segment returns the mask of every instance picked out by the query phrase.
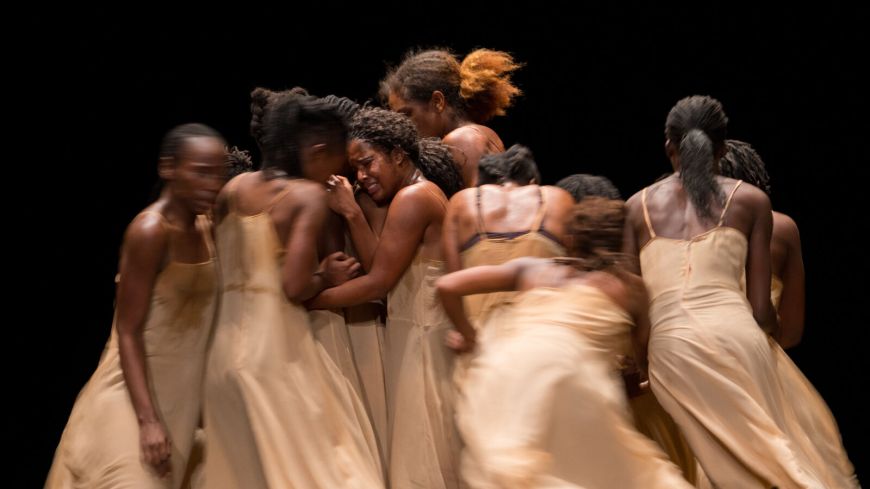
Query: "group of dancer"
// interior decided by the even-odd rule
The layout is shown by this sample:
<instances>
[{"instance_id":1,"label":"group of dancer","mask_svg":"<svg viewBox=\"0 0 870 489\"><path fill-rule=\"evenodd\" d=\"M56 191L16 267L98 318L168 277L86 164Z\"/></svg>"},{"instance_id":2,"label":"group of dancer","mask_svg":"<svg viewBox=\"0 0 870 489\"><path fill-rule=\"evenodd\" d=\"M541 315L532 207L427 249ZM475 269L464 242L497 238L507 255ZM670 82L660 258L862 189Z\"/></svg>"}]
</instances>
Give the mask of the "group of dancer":
<instances>
[{"instance_id":1,"label":"group of dancer","mask_svg":"<svg viewBox=\"0 0 870 489\"><path fill-rule=\"evenodd\" d=\"M45 488L674 488L859 488L833 416L819 395L782 349L799 343L803 327L804 278L799 235L793 219L771 210L768 178L761 159L747 143L726 139L727 118L720 103L707 95L683 98L670 110L665 123L665 150L674 170L625 201L606 177L578 174L544 186L531 150L518 144L508 148L485 122L504 113L520 93L510 76L521 65L505 52L479 49L461 59L444 49L412 52L381 81L381 109L336 96L317 97L302 89L252 91L250 128L261 158L258 165L204 124L187 124L171 129L162 142L158 167L163 192L128 225L121 249L114 324L96 371L77 398L48 475Z\"/></svg>"}]
</instances>

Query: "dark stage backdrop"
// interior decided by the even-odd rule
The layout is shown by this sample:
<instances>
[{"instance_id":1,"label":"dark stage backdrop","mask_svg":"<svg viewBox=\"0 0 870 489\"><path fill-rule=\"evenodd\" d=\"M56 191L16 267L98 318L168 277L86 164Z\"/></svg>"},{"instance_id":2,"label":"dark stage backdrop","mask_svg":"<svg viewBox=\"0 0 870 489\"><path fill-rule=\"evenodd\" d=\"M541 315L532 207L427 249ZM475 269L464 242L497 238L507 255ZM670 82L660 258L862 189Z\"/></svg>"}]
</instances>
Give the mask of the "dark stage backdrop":
<instances>
[{"instance_id":1,"label":"dark stage backdrop","mask_svg":"<svg viewBox=\"0 0 870 489\"><path fill-rule=\"evenodd\" d=\"M279 89L300 85L317 95L340 94L363 102L374 97L387 63L397 63L409 47L447 46L464 55L476 46L507 50L526 66L514 76L524 93L507 115L491 122L506 144L521 143L532 148L547 184L576 171L609 176L627 198L670 168L663 149L663 125L669 108L682 96L707 93L721 100L730 119L729 136L752 143L767 163L772 179L774 208L793 216L801 229L807 275L807 322L803 343L789 352L835 413L849 454L860 475L868 476L866 395L867 261L864 233L867 229L867 83L859 78L868 61L867 11L829 6L813 11L763 11L755 7L626 7L525 10L502 3L490 11L439 10L434 4L415 7L415 12L371 7L365 12L343 10L338 4L316 14L292 10L122 12L109 10L53 12L51 19L31 15L32 30L12 46L23 55L21 73L34 79L29 89L6 96L25 104L24 139L6 142L26 151L25 159L7 165L14 191L24 191L15 213L25 222L11 242L35 255L12 266L25 265L27 279L12 307L21 318L6 324L20 340L7 373L19 386L23 412L10 419L12 443L22 457L20 488L41 486L74 399L95 368L111 326L118 250L126 223L152 199L160 137L176 124L197 121L216 127L230 143L256 152L248 132L250 91L257 86Z\"/></svg>"}]
</instances>

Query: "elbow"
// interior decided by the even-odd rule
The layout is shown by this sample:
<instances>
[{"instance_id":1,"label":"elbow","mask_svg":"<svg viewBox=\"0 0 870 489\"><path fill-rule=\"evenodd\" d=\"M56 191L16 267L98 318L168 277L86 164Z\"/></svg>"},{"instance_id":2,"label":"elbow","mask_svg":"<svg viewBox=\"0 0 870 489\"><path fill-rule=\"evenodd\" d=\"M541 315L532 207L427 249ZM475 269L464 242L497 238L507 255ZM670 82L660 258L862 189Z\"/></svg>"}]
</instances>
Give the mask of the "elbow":
<instances>
[{"instance_id":1,"label":"elbow","mask_svg":"<svg viewBox=\"0 0 870 489\"><path fill-rule=\"evenodd\" d=\"M450 280L446 276L442 276L436 280L435 286L436 292L439 298L443 301L447 296L451 295L452 291L450 285Z\"/></svg>"},{"instance_id":2,"label":"elbow","mask_svg":"<svg viewBox=\"0 0 870 489\"><path fill-rule=\"evenodd\" d=\"M283 292L288 300L295 303L301 303L308 299L310 299L314 294L309 291L305 284L292 280L287 280L282 284Z\"/></svg>"},{"instance_id":3,"label":"elbow","mask_svg":"<svg viewBox=\"0 0 870 489\"><path fill-rule=\"evenodd\" d=\"M382 281L375 281L372 286L370 290L372 291L369 300L381 300L386 298L392 287Z\"/></svg>"},{"instance_id":4,"label":"elbow","mask_svg":"<svg viewBox=\"0 0 870 489\"><path fill-rule=\"evenodd\" d=\"M781 325L781 330L779 342L781 347L784 349L790 349L800 344L803 332L803 325L785 325Z\"/></svg>"}]
</instances>

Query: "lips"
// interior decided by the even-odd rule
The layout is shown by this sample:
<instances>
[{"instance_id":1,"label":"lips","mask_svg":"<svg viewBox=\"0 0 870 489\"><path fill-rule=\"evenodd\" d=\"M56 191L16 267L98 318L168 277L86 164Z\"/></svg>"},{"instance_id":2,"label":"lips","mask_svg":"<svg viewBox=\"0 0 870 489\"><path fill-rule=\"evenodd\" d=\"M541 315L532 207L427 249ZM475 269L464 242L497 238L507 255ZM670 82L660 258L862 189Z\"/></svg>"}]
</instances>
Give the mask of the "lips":
<instances>
[{"instance_id":1,"label":"lips","mask_svg":"<svg viewBox=\"0 0 870 489\"><path fill-rule=\"evenodd\" d=\"M377 184L375 183L371 183L366 185L365 186L366 191L370 196L375 194L380 188L381 187Z\"/></svg>"}]
</instances>

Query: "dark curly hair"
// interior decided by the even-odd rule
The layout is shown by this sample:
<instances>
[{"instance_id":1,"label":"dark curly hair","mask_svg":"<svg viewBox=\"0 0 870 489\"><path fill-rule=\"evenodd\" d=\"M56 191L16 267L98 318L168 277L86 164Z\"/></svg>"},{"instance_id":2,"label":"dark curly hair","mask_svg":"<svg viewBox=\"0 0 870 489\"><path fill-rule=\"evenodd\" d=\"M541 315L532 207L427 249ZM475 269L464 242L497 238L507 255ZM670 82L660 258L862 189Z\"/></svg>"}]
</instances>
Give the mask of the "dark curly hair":
<instances>
[{"instance_id":1,"label":"dark curly hair","mask_svg":"<svg viewBox=\"0 0 870 489\"><path fill-rule=\"evenodd\" d=\"M416 166L419 159L418 131L412 121L405 115L379 108L371 107L366 107L357 111L351 122L349 135L351 139L357 139L365 141L387 152L397 148L405 152Z\"/></svg>"},{"instance_id":2,"label":"dark curly hair","mask_svg":"<svg viewBox=\"0 0 870 489\"><path fill-rule=\"evenodd\" d=\"M523 185L530 184L533 179L536 183L541 184L541 177L531 150L523 145L515 144L503 152L483 156L478 163L478 185L489 184L501 184L507 182L513 182Z\"/></svg>"},{"instance_id":3,"label":"dark curly hair","mask_svg":"<svg viewBox=\"0 0 870 489\"><path fill-rule=\"evenodd\" d=\"M437 185L444 193L448 199L465 187L461 172L454 160L450 148L438 138L424 138L419 141L419 160L417 166L421 171L426 179Z\"/></svg>"},{"instance_id":4,"label":"dark curly hair","mask_svg":"<svg viewBox=\"0 0 870 489\"><path fill-rule=\"evenodd\" d=\"M264 170L280 170L290 176L300 176L299 148L313 137L323 138L331 146L343 149L347 139L347 125L344 118L334 104L308 95L304 89L298 87L287 91L277 92L262 88L256 88L251 94L252 101L251 105L252 117L249 130L259 146L263 158L262 165Z\"/></svg>"},{"instance_id":5,"label":"dark curly hair","mask_svg":"<svg viewBox=\"0 0 870 489\"><path fill-rule=\"evenodd\" d=\"M596 196L611 199L622 199L621 195L619 191L607 177L585 174L574 174L559 180L555 185L570 193L576 202L578 203L586 198Z\"/></svg>"},{"instance_id":6,"label":"dark curly hair","mask_svg":"<svg viewBox=\"0 0 870 489\"><path fill-rule=\"evenodd\" d=\"M741 141L728 139L725 143L728 152L720 159L719 166L719 173L724 176L745 181L759 188L769 195L771 194L770 179L762 159L750 144Z\"/></svg>"},{"instance_id":7,"label":"dark curly hair","mask_svg":"<svg viewBox=\"0 0 870 489\"><path fill-rule=\"evenodd\" d=\"M227 179L231 179L242 173L253 171L253 162L248 151L242 150L235 146L226 150Z\"/></svg>"},{"instance_id":8,"label":"dark curly hair","mask_svg":"<svg viewBox=\"0 0 870 489\"><path fill-rule=\"evenodd\" d=\"M497 115L504 115L507 109L521 92L510 80L511 73L521 67L509 53L486 49L477 49L466 56L460 63L455 55L446 48L408 52L399 66L390 70L381 83L380 94L382 101L386 101L390 92L394 92L409 100L428 102L434 91L440 91L444 96L447 104L474 122L483 123Z\"/></svg>"},{"instance_id":9,"label":"dark curly hair","mask_svg":"<svg viewBox=\"0 0 870 489\"><path fill-rule=\"evenodd\" d=\"M573 207L566 221L566 229L570 244L569 255L574 258L573 262L580 268L588 270L599 270L621 266L625 260L625 256L621 251L622 247L625 218L625 206L622 200L609 199L601 197L587 197Z\"/></svg>"}]
</instances>

